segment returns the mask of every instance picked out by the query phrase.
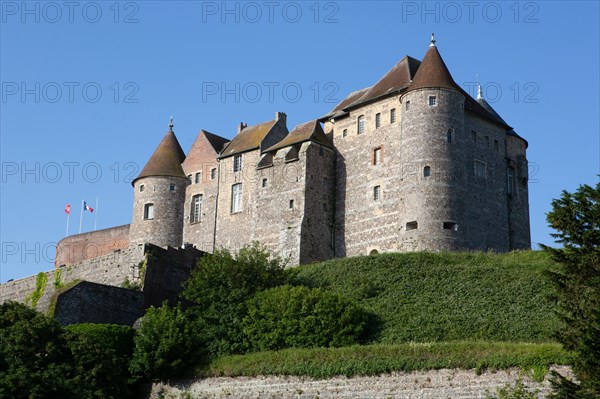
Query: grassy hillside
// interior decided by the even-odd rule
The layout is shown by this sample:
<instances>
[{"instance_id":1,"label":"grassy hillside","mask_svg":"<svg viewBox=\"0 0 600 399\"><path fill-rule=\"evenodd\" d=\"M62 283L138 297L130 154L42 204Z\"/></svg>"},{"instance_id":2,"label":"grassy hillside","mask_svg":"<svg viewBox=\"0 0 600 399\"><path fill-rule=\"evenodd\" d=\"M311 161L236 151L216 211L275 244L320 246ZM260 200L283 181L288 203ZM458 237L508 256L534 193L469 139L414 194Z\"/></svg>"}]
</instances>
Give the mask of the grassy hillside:
<instances>
[{"instance_id":1,"label":"grassy hillside","mask_svg":"<svg viewBox=\"0 0 600 399\"><path fill-rule=\"evenodd\" d=\"M312 287L322 287L355 299L376 314L381 322L380 332L373 342L388 344L411 342L470 341L552 342L552 333L560 324L554 315L548 297L553 290L544 273L553 263L543 252L524 251L507 254L477 253L442 253L383 254L374 256L339 259L317 264L302 266L297 269L299 281Z\"/></svg>"}]
</instances>

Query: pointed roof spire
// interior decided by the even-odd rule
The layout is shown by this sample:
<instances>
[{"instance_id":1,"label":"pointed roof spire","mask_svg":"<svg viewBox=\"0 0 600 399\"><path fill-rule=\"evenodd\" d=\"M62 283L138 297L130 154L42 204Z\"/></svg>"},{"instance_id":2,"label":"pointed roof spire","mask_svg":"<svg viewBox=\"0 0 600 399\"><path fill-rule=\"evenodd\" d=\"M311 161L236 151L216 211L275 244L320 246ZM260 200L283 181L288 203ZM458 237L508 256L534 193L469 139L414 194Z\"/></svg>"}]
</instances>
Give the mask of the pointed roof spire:
<instances>
[{"instance_id":1,"label":"pointed roof spire","mask_svg":"<svg viewBox=\"0 0 600 399\"><path fill-rule=\"evenodd\" d=\"M478 82L478 85L477 98L475 99L480 100L484 99L482 92L482 88L480 84Z\"/></svg>"},{"instance_id":2,"label":"pointed roof spire","mask_svg":"<svg viewBox=\"0 0 600 399\"><path fill-rule=\"evenodd\" d=\"M435 46L436 41L434 35L434 33L431 34L430 47L435 47L436 45Z\"/></svg>"},{"instance_id":3,"label":"pointed roof spire","mask_svg":"<svg viewBox=\"0 0 600 399\"><path fill-rule=\"evenodd\" d=\"M442 58L435 43L435 40L432 34L431 43L408 89L408 91L425 88L445 88L457 90L462 93L462 89L456 84Z\"/></svg>"},{"instance_id":4,"label":"pointed roof spire","mask_svg":"<svg viewBox=\"0 0 600 399\"><path fill-rule=\"evenodd\" d=\"M141 178L155 176L179 177L186 178L186 176L181 165L185 159L185 155L172 129L173 125L171 120L168 131L145 166L137 177L132 182L133 186L135 181Z\"/></svg>"}]
</instances>

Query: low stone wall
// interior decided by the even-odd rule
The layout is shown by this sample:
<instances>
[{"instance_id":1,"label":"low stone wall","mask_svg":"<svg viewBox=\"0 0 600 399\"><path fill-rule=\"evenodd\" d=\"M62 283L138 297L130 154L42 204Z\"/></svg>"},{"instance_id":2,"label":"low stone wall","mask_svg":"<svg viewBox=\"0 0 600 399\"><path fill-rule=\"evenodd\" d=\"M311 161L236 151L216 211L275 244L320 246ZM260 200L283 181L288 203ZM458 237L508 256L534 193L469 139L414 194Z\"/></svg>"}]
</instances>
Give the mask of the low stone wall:
<instances>
[{"instance_id":1,"label":"low stone wall","mask_svg":"<svg viewBox=\"0 0 600 399\"><path fill-rule=\"evenodd\" d=\"M124 249L70 266L61 267L44 273L48 279L37 304L36 309L43 312L47 310L54 295L58 290L71 283L78 280L120 287L125 280L139 281L139 264L145 259L144 246L133 246ZM31 300L27 300L36 288L37 275L13 281L0 285L0 304L9 300L31 304Z\"/></svg>"},{"instance_id":2,"label":"low stone wall","mask_svg":"<svg viewBox=\"0 0 600 399\"><path fill-rule=\"evenodd\" d=\"M262 377L212 378L196 381L174 381L169 384L153 384L149 399L203 398L270 399L275 398L318 399L364 399L368 398L377 399L417 399L429 398L476 399L485 398L487 393L494 394L497 388L514 385L519 377L530 390L539 389L538 399L546 398L549 392L549 384L546 379L542 384L522 375L521 369L512 369L494 372L485 372L479 375L473 370L446 370L406 373L394 373L380 376L347 378L342 377L320 380L295 377ZM571 370L563 365L555 368L564 375L572 376Z\"/></svg>"}]
</instances>

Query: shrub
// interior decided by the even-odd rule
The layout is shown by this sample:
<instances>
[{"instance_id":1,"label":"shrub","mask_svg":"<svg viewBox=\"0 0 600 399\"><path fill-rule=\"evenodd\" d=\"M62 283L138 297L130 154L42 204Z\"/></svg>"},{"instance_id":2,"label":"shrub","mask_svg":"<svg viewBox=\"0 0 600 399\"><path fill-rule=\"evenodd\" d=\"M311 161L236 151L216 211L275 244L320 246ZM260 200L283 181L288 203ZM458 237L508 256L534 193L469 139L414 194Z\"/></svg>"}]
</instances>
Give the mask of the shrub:
<instances>
[{"instance_id":1,"label":"shrub","mask_svg":"<svg viewBox=\"0 0 600 399\"><path fill-rule=\"evenodd\" d=\"M246 313L246 301L256 293L266 289L284 284L287 280L283 262L277 258L271 258L270 254L257 243L240 249L235 259L227 250L218 251L212 255L205 255L199 262L186 285L183 296L193 303L192 311L205 328L203 332L210 354L216 354L242 353L243 352L241 322Z\"/></svg>"},{"instance_id":2,"label":"shrub","mask_svg":"<svg viewBox=\"0 0 600 399\"><path fill-rule=\"evenodd\" d=\"M150 307L141 322L140 328L135 336L134 341L135 346L132 360L130 366L130 371L136 376L155 381L164 381L174 377L181 377L189 366L199 364L203 353L203 346L199 334L200 329L180 307L170 308L165 302L160 308Z\"/></svg>"},{"instance_id":3,"label":"shrub","mask_svg":"<svg viewBox=\"0 0 600 399\"><path fill-rule=\"evenodd\" d=\"M304 287L281 286L257 294L248 304L248 314L243 320L243 328L249 349L254 351L267 350L276 350L290 347L303 348L353 345L359 342L366 329L368 318L368 313L350 299L319 289L312 289Z\"/></svg>"},{"instance_id":4,"label":"shrub","mask_svg":"<svg viewBox=\"0 0 600 399\"><path fill-rule=\"evenodd\" d=\"M71 380L73 376L73 368L70 363L70 354L63 336L63 329L56 321L24 305L14 302L8 302L0 305L0 397L7 398L73 398L77 396Z\"/></svg>"},{"instance_id":5,"label":"shrub","mask_svg":"<svg viewBox=\"0 0 600 399\"><path fill-rule=\"evenodd\" d=\"M105 398L120 398L130 396L129 375L128 367L133 353L133 329L127 326L96 324L77 324L66 327L68 344L72 354L76 374L75 381L78 385L90 388L90 397Z\"/></svg>"}]
</instances>

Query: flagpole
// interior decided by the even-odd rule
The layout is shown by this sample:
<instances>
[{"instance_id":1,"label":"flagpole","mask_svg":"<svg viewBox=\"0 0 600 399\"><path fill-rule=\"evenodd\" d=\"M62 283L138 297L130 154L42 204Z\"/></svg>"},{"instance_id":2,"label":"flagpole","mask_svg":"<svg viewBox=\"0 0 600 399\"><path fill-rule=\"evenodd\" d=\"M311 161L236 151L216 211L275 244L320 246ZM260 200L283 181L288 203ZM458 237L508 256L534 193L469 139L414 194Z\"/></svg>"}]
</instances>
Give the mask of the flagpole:
<instances>
[{"instance_id":1,"label":"flagpole","mask_svg":"<svg viewBox=\"0 0 600 399\"><path fill-rule=\"evenodd\" d=\"M81 234L82 226L83 209L83 206L84 200L82 200L81 207L80 217L79 234Z\"/></svg>"},{"instance_id":2,"label":"flagpole","mask_svg":"<svg viewBox=\"0 0 600 399\"><path fill-rule=\"evenodd\" d=\"M67 217L66 232L65 237L69 236L68 235L69 227L70 214L70 210L68 214L67 212Z\"/></svg>"},{"instance_id":3,"label":"flagpole","mask_svg":"<svg viewBox=\"0 0 600 399\"><path fill-rule=\"evenodd\" d=\"M95 214L94 230L95 232L97 228L97 224L98 208L98 197L97 195L96 203Z\"/></svg>"}]
</instances>

